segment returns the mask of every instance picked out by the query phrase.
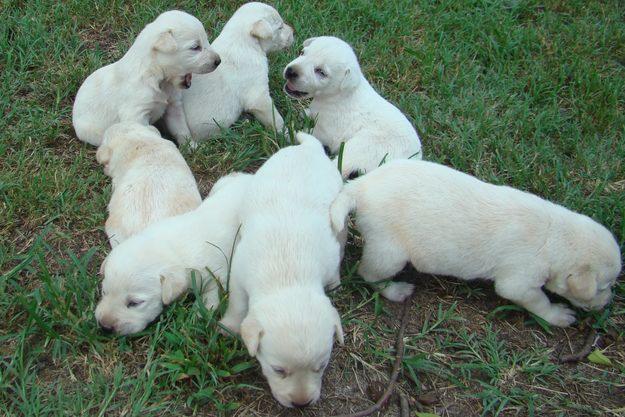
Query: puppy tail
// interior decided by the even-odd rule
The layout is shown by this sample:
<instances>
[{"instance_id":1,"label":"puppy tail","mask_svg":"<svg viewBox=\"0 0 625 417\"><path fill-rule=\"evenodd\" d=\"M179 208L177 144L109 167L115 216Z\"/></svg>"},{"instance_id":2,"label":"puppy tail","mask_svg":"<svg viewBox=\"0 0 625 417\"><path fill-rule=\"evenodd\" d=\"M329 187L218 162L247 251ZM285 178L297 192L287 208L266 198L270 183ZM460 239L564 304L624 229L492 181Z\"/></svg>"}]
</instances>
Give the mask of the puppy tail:
<instances>
[{"instance_id":1,"label":"puppy tail","mask_svg":"<svg viewBox=\"0 0 625 417\"><path fill-rule=\"evenodd\" d=\"M307 145L317 146L323 149L323 146L319 140L315 137L311 135L301 131L296 133L296 138L298 142L302 145L304 145L309 146Z\"/></svg>"},{"instance_id":2,"label":"puppy tail","mask_svg":"<svg viewBox=\"0 0 625 417\"><path fill-rule=\"evenodd\" d=\"M356 209L356 201L352 194L352 184L346 184L331 205L330 208L330 217L333 230L337 234L344 230L348 214Z\"/></svg>"}]
</instances>

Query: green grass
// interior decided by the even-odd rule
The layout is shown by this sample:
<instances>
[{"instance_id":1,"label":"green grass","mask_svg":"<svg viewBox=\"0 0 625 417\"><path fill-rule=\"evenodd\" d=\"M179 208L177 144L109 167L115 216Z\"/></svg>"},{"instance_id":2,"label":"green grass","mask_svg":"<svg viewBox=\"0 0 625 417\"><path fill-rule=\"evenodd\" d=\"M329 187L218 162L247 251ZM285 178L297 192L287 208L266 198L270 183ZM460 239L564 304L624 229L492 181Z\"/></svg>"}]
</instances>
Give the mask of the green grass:
<instances>
[{"instance_id":1,"label":"green grass","mask_svg":"<svg viewBox=\"0 0 625 417\"><path fill-rule=\"evenodd\" d=\"M192 293L166 310L162 317L138 336L113 338L99 333L92 314L98 295L98 266L108 249L103 229L111 184L95 161L94 149L76 140L70 122L72 100L80 84L91 71L120 57L138 32L160 12L176 6L200 17L213 39L237 6L232 2L158 1L4 1L0 9L0 317L0 415L50 416L55 415L275 415L280 412L254 363L238 341L217 335L216 320L221 312L207 312ZM297 32L294 47L271 57L270 90L292 130L311 126L301 115L302 106L282 94L281 69L297 54L304 38L324 34L337 35L352 44L372 85L404 111L422 136L425 158L441 162L491 182L519 187L588 215L610 228L623 248L625 235L625 5L622 1L534 0L380 1L327 1L279 0L276 7ZM423 409L440 415L561 416L622 415L625 402L625 285L617 284L615 300L603 313L579 314L589 323L565 330L552 328L498 299L489 285L467 284L441 278L421 277L408 328L401 390L414 399L431 392L438 398ZM322 402L301 415L326 415L368 406L367 384L385 379L391 359L398 307L385 302L354 273L358 250L352 243L344 264L344 286L331 294L343 317L347 346L337 349L324 385ZM204 195L219 176L233 170L252 170L291 139L263 129L257 121L246 119L204 144L194 153L184 152ZM598 329L612 368L587 363L559 365L556 356L580 345L589 324ZM393 403L386 414L396 415Z\"/></svg>"}]
</instances>

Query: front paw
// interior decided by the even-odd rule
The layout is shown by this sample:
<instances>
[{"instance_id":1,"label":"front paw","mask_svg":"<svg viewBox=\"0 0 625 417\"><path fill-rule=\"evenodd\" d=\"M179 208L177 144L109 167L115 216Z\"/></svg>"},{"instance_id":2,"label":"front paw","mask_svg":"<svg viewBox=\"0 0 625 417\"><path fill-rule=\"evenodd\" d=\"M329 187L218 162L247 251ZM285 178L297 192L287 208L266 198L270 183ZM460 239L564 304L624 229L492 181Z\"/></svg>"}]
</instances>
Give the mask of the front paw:
<instances>
[{"instance_id":1,"label":"front paw","mask_svg":"<svg viewBox=\"0 0 625 417\"><path fill-rule=\"evenodd\" d=\"M394 282L390 283L385 289L381 290L381 294L386 298L391 301L396 302L402 302L406 299L413 293L414 289L414 285L406 282Z\"/></svg>"},{"instance_id":2,"label":"front paw","mask_svg":"<svg viewBox=\"0 0 625 417\"><path fill-rule=\"evenodd\" d=\"M576 320L574 311L563 304L553 304L549 312L541 317L552 325L560 327L565 327L569 326L575 322Z\"/></svg>"}]
</instances>

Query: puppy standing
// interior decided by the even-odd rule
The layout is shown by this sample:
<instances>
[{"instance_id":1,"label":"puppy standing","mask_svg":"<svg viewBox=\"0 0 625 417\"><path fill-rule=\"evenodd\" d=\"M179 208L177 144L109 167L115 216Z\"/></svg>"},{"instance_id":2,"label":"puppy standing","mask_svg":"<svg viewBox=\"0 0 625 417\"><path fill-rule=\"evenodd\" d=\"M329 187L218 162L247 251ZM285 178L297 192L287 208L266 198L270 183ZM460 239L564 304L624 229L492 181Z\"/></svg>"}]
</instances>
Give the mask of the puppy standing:
<instances>
[{"instance_id":1,"label":"puppy standing","mask_svg":"<svg viewBox=\"0 0 625 417\"><path fill-rule=\"evenodd\" d=\"M179 11L169 11L162 14L142 30L128 52L118 61L97 70L86 79L77 93L73 109L73 124L79 140L98 146L106 129L117 122L124 121L132 121L147 125L153 123L164 115L166 125L179 144L184 142L190 135L181 101L181 88L188 88L191 84L192 72L201 74L214 71L220 62L219 55L212 50L201 22L189 14Z\"/></svg>"},{"instance_id":2,"label":"puppy standing","mask_svg":"<svg viewBox=\"0 0 625 417\"><path fill-rule=\"evenodd\" d=\"M195 179L184 159L174 144L162 138L156 128L135 123L127 122L117 124L109 128L104 135L104 140L96 153L97 162L104 165L104 172L112 178L113 192L108 206L109 216L104 226L112 248L157 220L187 212L200 206L201 199Z\"/></svg>"},{"instance_id":3,"label":"puppy standing","mask_svg":"<svg viewBox=\"0 0 625 417\"><path fill-rule=\"evenodd\" d=\"M96 309L96 319L103 328L121 334L132 334L142 330L161 313L163 306L171 303L190 287L191 271L195 271L203 290L203 302L209 310L219 303L218 284L215 279L225 286L225 281L228 275L229 260L232 252L240 223L238 209L245 196L251 174L232 174L216 182L208 198L194 211L160 221L115 247L104 261L101 268L104 278L102 284L102 297Z\"/></svg>"},{"instance_id":4,"label":"puppy standing","mask_svg":"<svg viewBox=\"0 0 625 417\"><path fill-rule=\"evenodd\" d=\"M333 164L326 156L320 143L312 136L298 132L297 138L301 145L284 148L271 157L257 172L250 184L250 192L242 208L241 240L233 260L228 308L221 323L235 332L239 332L250 354L258 359L275 398L286 407L303 407L317 400L320 395L322 374L330 358L334 335L342 343L343 338L340 317L324 292L324 286L336 286L339 282L340 246L330 226L329 206L342 187L341 177Z\"/></svg>"},{"instance_id":5,"label":"puppy standing","mask_svg":"<svg viewBox=\"0 0 625 417\"><path fill-rule=\"evenodd\" d=\"M467 280L482 278L493 280L497 294L518 304L556 326L567 326L575 321L574 312L561 304L551 304L542 287L562 296L583 309L599 309L609 302L613 285L621 269L620 250L611 233L593 220L535 196L509 187L492 185L442 165L423 161L393 161L346 185L332 207L333 225L338 230L343 229L347 212L356 208L356 224L365 241L359 272L366 281L373 282L394 276L408 261L420 272L455 276ZM412 292L413 286L406 283L393 283L381 292L392 301L401 301Z\"/></svg>"},{"instance_id":6,"label":"puppy standing","mask_svg":"<svg viewBox=\"0 0 625 417\"><path fill-rule=\"evenodd\" d=\"M383 161L412 158L421 159L421 145L417 132L400 110L380 96L367 81L362 73L356 56L350 46L338 38L326 36L305 40L302 55L288 64L283 74L287 81L284 88L289 95L296 98L313 97L307 114L316 121L313 133L333 153L337 153L342 142L345 142L342 165L342 173L345 178L355 171L368 172L379 166Z\"/></svg>"},{"instance_id":7,"label":"puppy standing","mask_svg":"<svg viewBox=\"0 0 625 417\"><path fill-rule=\"evenodd\" d=\"M219 70L210 74L195 77L191 88L183 92L183 102L188 124L194 141L204 140L218 132L220 128L227 128L239 118L242 112L252 113L261 123L268 127L274 127L280 131L283 126L283 119L275 107L269 93L267 53L289 47L293 41L293 29L285 24L276 10L270 6L260 3L247 3L239 8L227 23L221 33L214 41L212 46L220 55L222 62Z\"/></svg>"}]
</instances>

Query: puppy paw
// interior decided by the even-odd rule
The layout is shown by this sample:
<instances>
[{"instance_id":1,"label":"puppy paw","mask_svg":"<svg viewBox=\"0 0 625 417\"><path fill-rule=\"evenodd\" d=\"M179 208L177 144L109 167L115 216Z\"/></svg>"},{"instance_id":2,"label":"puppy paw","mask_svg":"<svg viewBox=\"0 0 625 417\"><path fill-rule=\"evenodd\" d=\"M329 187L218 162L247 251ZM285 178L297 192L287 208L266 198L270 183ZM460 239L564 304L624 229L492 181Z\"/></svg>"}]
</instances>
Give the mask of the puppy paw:
<instances>
[{"instance_id":1,"label":"puppy paw","mask_svg":"<svg viewBox=\"0 0 625 417\"><path fill-rule=\"evenodd\" d=\"M393 282L381 291L381 294L386 298L391 301L398 302L402 302L412 294L414 289L414 285L409 283L403 282Z\"/></svg>"},{"instance_id":2,"label":"puppy paw","mask_svg":"<svg viewBox=\"0 0 625 417\"><path fill-rule=\"evenodd\" d=\"M224 327L228 329L230 332L221 327L219 329L220 333L225 336L231 336L231 333L238 334L240 333L240 324L238 321L230 319L226 317L224 317L219 323Z\"/></svg>"},{"instance_id":3,"label":"puppy paw","mask_svg":"<svg viewBox=\"0 0 625 417\"><path fill-rule=\"evenodd\" d=\"M560 327L566 327L571 325L576 321L575 312L563 304L552 304L551 309L543 318L552 325Z\"/></svg>"}]
</instances>

